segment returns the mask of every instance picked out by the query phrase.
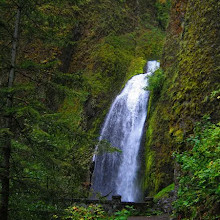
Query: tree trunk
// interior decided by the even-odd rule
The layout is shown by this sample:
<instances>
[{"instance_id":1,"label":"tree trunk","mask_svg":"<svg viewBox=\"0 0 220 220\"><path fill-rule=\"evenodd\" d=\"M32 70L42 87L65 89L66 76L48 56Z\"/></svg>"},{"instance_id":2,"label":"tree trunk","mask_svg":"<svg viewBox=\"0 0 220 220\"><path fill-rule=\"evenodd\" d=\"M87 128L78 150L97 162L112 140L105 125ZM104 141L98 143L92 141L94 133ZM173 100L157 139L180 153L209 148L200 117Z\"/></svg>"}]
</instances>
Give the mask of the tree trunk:
<instances>
[{"instance_id":1,"label":"tree trunk","mask_svg":"<svg viewBox=\"0 0 220 220\"><path fill-rule=\"evenodd\" d=\"M2 187L1 196L0 219L3 220L7 220L8 218L8 212L9 194L9 190L10 170L10 166L11 144L11 137L10 132L9 132L5 135L4 142L4 146L2 146L2 164L3 172L1 175L1 183ZM18 8L17 11L16 15L14 32L11 56L11 64L10 71L8 77L8 87L9 89L13 87L14 82L15 78L15 68L17 49L18 40L19 32L19 25L21 13L21 8ZM11 131L12 127L12 115L8 115L5 120L5 128L9 130L7 131ZM7 102L6 106L7 108L11 108L13 104L13 98L11 94L9 94L7 98Z\"/></svg>"}]
</instances>

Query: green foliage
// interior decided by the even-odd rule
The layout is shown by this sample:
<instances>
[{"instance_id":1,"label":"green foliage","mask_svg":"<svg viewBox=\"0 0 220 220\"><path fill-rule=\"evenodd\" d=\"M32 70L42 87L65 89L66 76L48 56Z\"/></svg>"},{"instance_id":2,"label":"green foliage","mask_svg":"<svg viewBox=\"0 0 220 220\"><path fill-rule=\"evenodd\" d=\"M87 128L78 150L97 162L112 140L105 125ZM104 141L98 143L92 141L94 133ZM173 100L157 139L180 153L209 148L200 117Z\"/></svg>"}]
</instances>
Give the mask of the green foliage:
<instances>
[{"instance_id":1,"label":"green foliage","mask_svg":"<svg viewBox=\"0 0 220 220\"><path fill-rule=\"evenodd\" d=\"M88 220L92 219L96 220L97 219L108 219L106 212L105 213L101 205L90 205L86 207L80 206L72 206L65 210L65 214L60 218L59 219L58 215L53 215L53 218L51 219L74 220L79 220L83 219Z\"/></svg>"},{"instance_id":2,"label":"green foliage","mask_svg":"<svg viewBox=\"0 0 220 220\"><path fill-rule=\"evenodd\" d=\"M162 69L160 68L154 72L154 74L147 76L148 78L148 86L145 88L150 91L152 96L153 96L153 99L158 98L160 95L160 93L162 89L165 77L165 76Z\"/></svg>"},{"instance_id":3,"label":"green foliage","mask_svg":"<svg viewBox=\"0 0 220 220\"><path fill-rule=\"evenodd\" d=\"M64 220L66 219L71 220L71 219L75 220L79 220L83 219L87 220L92 219L97 219L104 220L102 219L115 220L126 220L129 216L136 215L138 214L136 210L131 206L126 206L126 208L121 210L114 213L110 216L104 211L101 205L91 205L85 206L73 205L75 206L70 206L70 207L64 210L64 214L60 215L59 214L55 215L54 214L52 219L60 219Z\"/></svg>"},{"instance_id":4,"label":"green foliage","mask_svg":"<svg viewBox=\"0 0 220 220\"><path fill-rule=\"evenodd\" d=\"M66 204L65 199L73 196L86 196L86 191L81 184L81 181L86 181L87 176L86 176L92 153L90 146L95 144L92 137L80 130L80 128L76 126L72 126L71 121L66 120L62 114L41 114L37 121L29 120L28 116L22 115L25 119L25 124L21 133L21 136L12 141L12 155L11 174L14 178L11 182L11 187L12 193L10 203L10 207L18 207L18 202L19 204L19 210L14 211L14 209L10 212L13 219L21 219L21 216L26 216L26 219L35 219L32 215L40 215L41 212L49 213L52 211L47 207L61 207ZM37 208L30 207L30 204L35 204L38 200L45 204L45 208L35 207ZM62 197L62 204L58 203ZM22 204L18 201L22 198Z\"/></svg>"},{"instance_id":5,"label":"green foliage","mask_svg":"<svg viewBox=\"0 0 220 220\"><path fill-rule=\"evenodd\" d=\"M70 205L68 201L75 197L84 197L88 196L88 189L82 184L88 182L88 172L91 159L96 144L97 132L111 102L123 84L133 75L141 73L146 59L152 59L160 57L164 38L164 33L153 25L146 28L146 24L138 24L139 17L134 10L129 1L115 1L105 0L101 1L79 0L74 1L66 0L33 1L29 0L0 1L0 32L1 36L0 45L0 88L0 122L4 121L5 116L12 116L13 129L1 127L0 133L2 144L6 136L11 138L10 193L10 219L50 219L50 212ZM22 17L19 28L19 44L17 56L15 85L10 89L6 88L7 82L6 76L10 67L11 44L16 8L22 2ZM121 152L117 149L107 143L102 143L101 152ZM13 96L13 108L5 108L8 94ZM91 100L92 116L87 112L87 104ZM143 4L143 11L148 8L148 4ZM92 131L91 128L90 118L94 122ZM69 61L66 57L74 59Z\"/></svg>"},{"instance_id":6,"label":"green foliage","mask_svg":"<svg viewBox=\"0 0 220 220\"><path fill-rule=\"evenodd\" d=\"M142 57L134 57L131 62L129 67L128 71L130 74L131 75L127 74L128 79L130 79L132 75L133 76L141 73L143 73L143 68L146 63L146 59L145 59Z\"/></svg>"},{"instance_id":7,"label":"green foliage","mask_svg":"<svg viewBox=\"0 0 220 220\"><path fill-rule=\"evenodd\" d=\"M220 217L218 214L218 205L220 201L220 186L219 188L220 174L219 172L220 168L220 123L216 124L206 123L203 122L198 124L194 130L194 135L189 138L188 143L193 146L192 150L177 154L175 154L177 162L181 165L181 172L179 182L178 198L174 205L177 214L180 214L184 217L188 219L216 219Z\"/></svg>"},{"instance_id":8,"label":"green foliage","mask_svg":"<svg viewBox=\"0 0 220 220\"><path fill-rule=\"evenodd\" d=\"M183 1L179 0L173 3L171 13L172 13L163 54L162 63L165 76L164 86L159 99L155 103L151 102L148 106L148 126L152 132L147 133L146 142L146 147L148 152L154 151L155 155L150 171L146 173L147 179L146 183L149 187L149 192L155 193L156 183L159 185L159 191L164 185L173 182L173 165L172 152L178 149L183 150L188 149L184 141L185 137L192 133L195 122L199 120L203 115L207 114L211 115L213 122L219 121L220 116L218 92L219 88L219 62L215 62L218 57L219 52L218 41L219 37L216 34L218 30L217 25L219 21L217 0L206 1L202 2L198 0ZM212 96L209 95L214 91Z\"/></svg>"},{"instance_id":9,"label":"green foliage","mask_svg":"<svg viewBox=\"0 0 220 220\"><path fill-rule=\"evenodd\" d=\"M174 191L174 183L173 183L168 186L164 188L155 195L154 194L154 199L157 200L162 198L170 196L169 195L169 191L170 193L173 189Z\"/></svg>"},{"instance_id":10,"label":"green foliage","mask_svg":"<svg viewBox=\"0 0 220 220\"><path fill-rule=\"evenodd\" d=\"M119 91L127 81L128 79L137 74L143 73L144 66L147 60L158 58L161 56L164 39L164 33L157 28L147 29L143 28L125 34L119 35L112 34L106 37L105 37L93 46L90 57L86 60L87 64L86 72L84 70L84 76L88 84L89 90L92 97L91 102L93 108L98 113L94 116L102 120L95 120L93 123L93 128L99 128L101 122L104 118L106 111L102 111L111 103L113 98Z\"/></svg>"},{"instance_id":11,"label":"green foliage","mask_svg":"<svg viewBox=\"0 0 220 220\"><path fill-rule=\"evenodd\" d=\"M155 210L151 208L147 209L143 211L139 211L134 208L133 206L128 206L128 204L125 208L120 211L115 212L110 218L110 220L127 220L129 216L153 216L162 214L162 212L158 210Z\"/></svg>"},{"instance_id":12,"label":"green foliage","mask_svg":"<svg viewBox=\"0 0 220 220\"><path fill-rule=\"evenodd\" d=\"M74 19L71 23L70 15L66 25L64 20L60 20L64 13L73 15L75 10L69 1L62 1L62 4L56 1L39 2L36 6L34 1L18 1L24 3L25 7L22 11L21 32L16 69L16 77L14 85L11 89L6 88L7 80L1 75L0 84L1 82L0 96L1 100L0 111L0 121L4 122L4 117L8 116L12 117L13 127L10 131L1 123L0 133L1 135L0 146L2 146L9 136L11 144L10 177L10 195L9 206L10 212L9 219L50 219L50 213L60 207L68 207L69 198L87 196L88 192L81 182L87 182L87 172L95 143L95 137L84 131L83 126L83 104L87 98L88 92L84 90L87 85L80 71L73 74L62 72L60 67L61 63L59 58L62 49L61 46L71 43L69 37L72 36L72 29L75 24ZM8 1L7 3L12 7L4 6L5 12L0 14L1 19L5 14L5 20L9 19L8 15L12 16L17 1ZM10 57L5 56L0 64L1 74L6 75L9 69ZM0 42L0 47L5 49L4 44L9 44L11 35L7 36L0 25L0 30L4 35ZM9 95L13 96L13 104L12 108L6 108L7 96ZM13 33L13 20L8 24L8 28L12 28ZM62 10L64 6L66 12ZM6 48L9 52L11 48ZM58 26L62 26L61 30Z\"/></svg>"},{"instance_id":13,"label":"green foliage","mask_svg":"<svg viewBox=\"0 0 220 220\"><path fill-rule=\"evenodd\" d=\"M110 217L110 220L125 220L130 216L132 216L137 215L137 211L131 206L126 206L126 208L121 210L122 211L119 211L115 212L113 216Z\"/></svg>"},{"instance_id":14,"label":"green foliage","mask_svg":"<svg viewBox=\"0 0 220 220\"><path fill-rule=\"evenodd\" d=\"M98 77L97 73L99 73L102 78L102 83L105 82L103 83L107 85L109 84L114 87L118 87L119 86L115 83L121 81L123 81L126 73L126 71L133 56L134 46L133 40L131 36L129 35L123 35L119 36L112 35L105 37L101 43L97 45L95 49L92 54L92 60L94 71ZM113 85L111 83L111 82L115 82ZM108 88L108 93L110 89L112 88Z\"/></svg>"},{"instance_id":15,"label":"green foliage","mask_svg":"<svg viewBox=\"0 0 220 220\"><path fill-rule=\"evenodd\" d=\"M116 152L120 153L123 151L118 148L113 146L109 143L109 142L105 140L101 140L97 145L97 154L109 153L113 153Z\"/></svg>"},{"instance_id":16,"label":"green foliage","mask_svg":"<svg viewBox=\"0 0 220 220\"><path fill-rule=\"evenodd\" d=\"M151 29L146 28L139 31L137 31L136 40L136 48L135 53L136 57L142 57L146 60L160 59L162 55L162 51L164 43L165 35L165 34L161 29L154 27L149 28Z\"/></svg>"},{"instance_id":17,"label":"green foliage","mask_svg":"<svg viewBox=\"0 0 220 220\"><path fill-rule=\"evenodd\" d=\"M220 99L220 89L213 91L211 94L210 98L213 99Z\"/></svg>"},{"instance_id":18,"label":"green foliage","mask_svg":"<svg viewBox=\"0 0 220 220\"><path fill-rule=\"evenodd\" d=\"M171 0L157 0L155 6L156 6L157 14L157 18L159 23L161 27L165 30L168 24L169 20L169 14L171 6Z\"/></svg>"}]
</instances>

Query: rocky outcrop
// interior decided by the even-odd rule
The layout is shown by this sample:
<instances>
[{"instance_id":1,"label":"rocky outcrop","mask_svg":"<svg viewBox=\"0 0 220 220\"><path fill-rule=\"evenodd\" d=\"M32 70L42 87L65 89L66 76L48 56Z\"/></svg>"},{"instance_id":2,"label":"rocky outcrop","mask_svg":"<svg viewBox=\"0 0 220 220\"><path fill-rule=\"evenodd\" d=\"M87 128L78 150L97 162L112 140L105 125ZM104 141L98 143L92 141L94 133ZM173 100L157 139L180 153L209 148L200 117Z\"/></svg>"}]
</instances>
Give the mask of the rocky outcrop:
<instances>
[{"instance_id":1,"label":"rocky outcrop","mask_svg":"<svg viewBox=\"0 0 220 220\"><path fill-rule=\"evenodd\" d=\"M149 117L147 125L146 158L145 186L149 194L153 194L169 184L173 181L173 162L172 153L175 151L181 151L189 149L184 141L192 132L194 126L205 115L210 115L211 119L215 122L219 119L219 83L220 79L219 68L220 59L219 54L220 53L219 30L220 18L218 14L220 6L219 0L202 1L197 0L175 0L172 7L170 23L167 32L167 37L163 53L162 66L165 76L165 80L161 94L158 100L150 105L149 110Z\"/></svg>"}]
</instances>

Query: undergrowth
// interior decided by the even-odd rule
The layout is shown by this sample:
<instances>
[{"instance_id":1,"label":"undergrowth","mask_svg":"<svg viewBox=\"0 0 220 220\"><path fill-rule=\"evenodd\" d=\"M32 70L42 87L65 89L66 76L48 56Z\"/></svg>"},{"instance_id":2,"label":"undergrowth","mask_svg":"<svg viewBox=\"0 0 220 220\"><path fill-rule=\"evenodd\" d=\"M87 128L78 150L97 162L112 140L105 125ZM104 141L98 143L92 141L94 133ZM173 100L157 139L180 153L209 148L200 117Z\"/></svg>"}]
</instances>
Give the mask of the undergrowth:
<instances>
[{"instance_id":1,"label":"undergrowth","mask_svg":"<svg viewBox=\"0 0 220 220\"><path fill-rule=\"evenodd\" d=\"M220 215L218 209L220 201L220 184L219 186L220 178L220 123L214 124L207 122L203 121L197 125L194 130L194 134L186 141L193 146L192 150L181 153L175 154L177 162L180 164L181 170L179 182L178 198L174 205L175 212L184 219L219 219Z\"/></svg>"}]
</instances>

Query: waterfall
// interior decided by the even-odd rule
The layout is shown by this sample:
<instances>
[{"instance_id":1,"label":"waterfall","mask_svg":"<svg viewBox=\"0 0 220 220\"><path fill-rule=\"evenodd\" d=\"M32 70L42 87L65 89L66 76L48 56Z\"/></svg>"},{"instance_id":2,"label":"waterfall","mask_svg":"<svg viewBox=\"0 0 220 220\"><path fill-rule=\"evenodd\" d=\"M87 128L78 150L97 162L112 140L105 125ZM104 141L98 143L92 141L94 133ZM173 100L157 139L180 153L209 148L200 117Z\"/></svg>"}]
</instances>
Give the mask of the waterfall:
<instances>
[{"instance_id":1,"label":"waterfall","mask_svg":"<svg viewBox=\"0 0 220 220\"><path fill-rule=\"evenodd\" d=\"M140 168L140 161L138 161L138 155L145 121L147 114L147 105L149 94L150 93L143 88L147 86L147 78L146 76L152 73L159 68L159 62L155 61L149 61L147 64L147 70L145 74L140 74L133 77L129 80L120 94L115 99L105 120L99 140L106 140L113 146L122 150L122 152L106 153L99 155L94 155L93 159L95 162L95 166L92 181L92 187L93 191L99 193L103 196L108 195L108 198L117 194L122 196L122 201L138 202L141 198L141 190L138 183L137 173Z\"/></svg>"}]
</instances>

